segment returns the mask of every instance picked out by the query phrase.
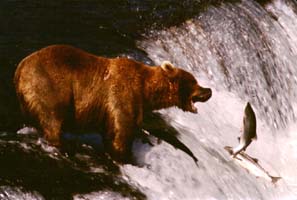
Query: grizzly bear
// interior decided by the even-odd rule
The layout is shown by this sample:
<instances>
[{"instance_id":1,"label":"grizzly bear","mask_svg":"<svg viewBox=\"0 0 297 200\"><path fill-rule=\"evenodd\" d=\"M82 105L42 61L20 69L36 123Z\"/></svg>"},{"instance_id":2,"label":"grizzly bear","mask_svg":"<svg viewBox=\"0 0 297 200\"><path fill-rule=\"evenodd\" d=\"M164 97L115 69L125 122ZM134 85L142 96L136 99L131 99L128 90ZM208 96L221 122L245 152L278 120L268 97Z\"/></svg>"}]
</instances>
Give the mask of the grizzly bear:
<instances>
[{"instance_id":1,"label":"grizzly bear","mask_svg":"<svg viewBox=\"0 0 297 200\"><path fill-rule=\"evenodd\" d=\"M33 119L39 129L50 144L56 146L61 144L60 133L72 125L77 129L93 129L102 133L110 154L115 160L124 161L129 157L135 132L142 124L144 113L173 106L177 106L184 111L197 112L194 102L206 102L212 95L211 89L201 87L190 73L175 67L168 61L159 66L149 66L128 58L106 58L93 55L79 49L66 45L52 45L31 54L20 62L15 73L14 82L22 110L27 117Z\"/></svg>"}]
</instances>

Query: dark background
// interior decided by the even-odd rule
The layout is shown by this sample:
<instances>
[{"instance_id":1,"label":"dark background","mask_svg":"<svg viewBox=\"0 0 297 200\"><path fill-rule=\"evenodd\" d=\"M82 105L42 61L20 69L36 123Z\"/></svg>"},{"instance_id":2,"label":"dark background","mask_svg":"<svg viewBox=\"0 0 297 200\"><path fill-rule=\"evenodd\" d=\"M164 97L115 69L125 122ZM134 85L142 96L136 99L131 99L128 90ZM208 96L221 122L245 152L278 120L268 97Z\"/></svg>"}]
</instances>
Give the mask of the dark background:
<instances>
[{"instance_id":1,"label":"dark background","mask_svg":"<svg viewBox=\"0 0 297 200\"><path fill-rule=\"evenodd\" d=\"M189 18L196 16L210 5L215 5L220 4L223 0L186 0L182 1L176 0L110 0L106 1L102 0L61 0L57 1L15 0L4 0L0 2L0 130L16 130L22 122L14 90L13 81L13 76L17 65L24 57L37 50L48 45L55 44L69 44L81 48L94 54L112 57L121 54L130 54L137 59L141 59L145 58L145 53L135 47L135 40L139 39L150 30L155 29L161 29L168 26L177 25ZM228 2L232 3L237 0L229 0ZM265 4L268 1L258 1Z\"/></svg>"},{"instance_id":2,"label":"dark background","mask_svg":"<svg viewBox=\"0 0 297 200\"><path fill-rule=\"evenodd\" d=\"M98 55L109 56L115 56L121 54L139 54L145 57L145 53L135 47L135 40L140 38L147 30L155 29L180 23L196 14L203 9L209 4L215 4L220 1L198 1L188 0L184 1L170 0L161 1L155 0L110 0L106 1L100 0L86 0L82 1L78 0L43 1L15 0L4 0L0 2L0 110L0 130L16 130L22 122L19 111L13 84L13 77L17 64L25 57L31 53L45 46L53 44L69 44L81 48Z\"/></svg>"}]
</instances>

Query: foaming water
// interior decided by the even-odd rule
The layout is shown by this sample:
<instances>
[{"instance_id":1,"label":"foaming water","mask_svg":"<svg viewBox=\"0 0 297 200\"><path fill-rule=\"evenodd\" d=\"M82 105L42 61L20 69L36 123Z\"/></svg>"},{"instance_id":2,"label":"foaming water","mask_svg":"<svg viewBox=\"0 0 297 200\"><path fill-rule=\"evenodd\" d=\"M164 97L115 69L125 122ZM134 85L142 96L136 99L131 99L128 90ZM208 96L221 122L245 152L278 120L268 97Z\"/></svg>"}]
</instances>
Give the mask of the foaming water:
<instances>
[{"instance_id":1,"label":"foaming water","mask_svg":"<svg viewBox=\"0 0 297 200\"><path fill-rule=\"evenodd\" d=\"M101 191L99 192L94 192L89 194L81 195L74 195L74 200L87 200L85 199L94 200L112 200L127 200L131 199L127 197L123 197L123 196L117 193L108 191Z\"/></svg>"},{"instance_id":2,"label":"foaming water","mask_svg":"<svg viewBox=\"0 0 297 200\"><path fill-rule=\"evenodd\" d=\"M127 165L122 168L122 173L129 177L130 181L142 190L148 197L148 199L184 199L188 200L199 199L291 199L296 197L296 172L294 171L296 164L296 156L293 143L296 143L296 135L284 138L280 140L274 137L266 126L265 122L258 120L258 141L254 142L247 150L248 154L259 159L259 163L273 176L280 176L283 178L275 185L263 178L257 178L242 168L234 164L228 153L223 148L227 145L234 146L238 145L237 138L240 134L242 123L243 111L245 103L231 93L215 91L212 99L205 105L199 105L199 111L198 115L183 112L177 109L161 110L162 115L180 134L179 139L192 150L195 156L199 159L197 167L189 156L164 142L154 147L144 155L144 161L148 167L140 168L131 165ZM283 131L275 133L283 135ZM222 101L215 101L216 98ZM283 155L290 152L290 155ZM134 151L137 154L138 149Z\"/></svg>"},{"instance_id":3,"label":"foaming water","mask_svg":"<svg viewBox=\"0 0 297 200\"><path fill-rule=\"evenodd\" d=\"M142 199L157 200L235 199L267 200L276 199L297 199L297 125L296 121L297 109L297 19L295 2L276 0L263 7L254 1L244 0L210 7L199 15L178 26L158 31L152 31L136 44L144 52L136 51L129 54L121 54L149 63L153 62L159 64L164 60L168 60L194 74L201 85L213 88L213 97L205 103L197 103L198 114L185 113L176 108L158 111L166 125L144 131L149 134L150 144L137 139L133 147L133 152L139 165L119 165L105 155L101 137L96 135L77 135L69 133L64 135L70 144L70 152L66 154L50 146L29 128L24 129L16 134L0 133L0 167L2 175L0 179L0 199ZM224 150L224 146L237 146L241 128L244 109L247 101L251 102L257 117L258 140L252 143L247 150L248 154L258 159L260 165L272 175L283 177L275 185L264 179L258 178L233 162L228 153ZM197 166L190 154L171 143L156 138L157 132L166 133L168 128L168 134L175 133L175 137L183 143L198 160Z\"/></svg>"},{"instance_id":4,"label":"foaming water","mask_svg":"<svg viewBox=\"0 0 297 200\"><path fill-rule=\"evenodd\" d=\"M277 127L285 127L288 122L295 119L295 115L292 104L296 98L297 73L296 68L297 63L296 58L296 33L296 15L290 7L284 3L277 2L269 6L269 13L253 1L243 1L242 3L232 4L224 4L219 7L208 8L208 11L202 14L195 19L189 20L180 27L173 27L160 32L153 32L146 41L139 42L139 46L143 48L156 63L160 63L164 60L170 60L175 64L191 71L198 76L205 75L208 79L207 83L216 88L230 91L235 93L242 99L249 101L259 109L260 113L270 125ZM279 3L283 6L280 9ZM280 23L278 20L279 15Z\"/></svg>"},{"instance_id":5,"label":"foaming water","mask_svg":"<svg viewBox=\"0 0 297 200\"><path fill-rule=\"evenodd\" d=\"M28 192L21 189L17 187L5 186L0 186L0 199L9 199L26 200L44 200L44 199L41 195L36 192Z\"/></svg>"},{"instance_id":6,"label":"foaming water","mask_svg":"<svg viewBox=\"0 0 297 200\"><path fill-rule=\"evenodd\" d=\"M276 1L267 5L265 9L255 2L251 1L244 1L234 4L225 3L217 7L212 7L194 19L189 20L179 27L174 27L161 31L153 31L143 40L137 43L155 63L159 64L164 60L170 60L175 64L193 73L199 81L202 86L209 86L214 89L213 96L208 102L198 105L198 115L183 112L177 109L161 110L162 117L180 133L179 139L190 148L199 160L199 167L193 164L189 156L165 143L153 147L145 156L145 162L150 166L146 168L139 168L132 166L124 166L121 171L126 175L148 195L149 199L285 199L293 199L297 198L296 148L297 136L296 126L297 68L296 34L297 30L297 17L294 11L294 4L288 4L283 1ZM283 177L276 185L264 179L258 178L235 164L223 148L225 145L238 146L237 138L240 134L244 108L247 101L250 101L256 113L258 138L247 150L248 154L259 159L259 164L272 175Z\"/></svg>"}]
</instances>

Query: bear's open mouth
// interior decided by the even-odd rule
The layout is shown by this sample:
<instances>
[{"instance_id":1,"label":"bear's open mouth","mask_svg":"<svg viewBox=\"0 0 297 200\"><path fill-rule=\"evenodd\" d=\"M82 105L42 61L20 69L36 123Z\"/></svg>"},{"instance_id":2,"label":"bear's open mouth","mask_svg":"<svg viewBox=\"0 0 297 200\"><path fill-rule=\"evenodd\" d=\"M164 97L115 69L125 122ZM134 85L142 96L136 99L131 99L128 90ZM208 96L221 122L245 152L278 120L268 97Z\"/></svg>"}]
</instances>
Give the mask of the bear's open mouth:
<instances>
[{"instance_id":1,"label":"bear's open mouth","mask_svg":"<svg viewBox=\"0 0 297 200\"><path fill-rule=\"evenodd\" d=\"M212 94L211 90L207 88L208 89L203 89L206 90L202 93L193 95L190 100L190 109L189 111L193 113L197 113L197 108L195 107L195 103L198 102L204 102L208 100L211 96Z\"/></svg>"},{"instance_id":2,"label":"bear's open mouth","mask_svg":"<svg viewBox=\"0 0 297 200\"><path fill-rule=\"evenodd\" d=\"M199 112L197 111L199 110L195 107L195 103L192 98L190 105L191 103L191 107L190 112L195 113Z\"/></svg>"},{"instance_id":3,"label":"bear's open mouth","mask_svg":"<svg viewBox=\"0 0 297 200\"><path fill-rule=\"evenodd\" d=\"M192 101L193 103L200 102L204 102L208 100L211 96L211 91L210 91L197 95L192 96Z\"/></svg>"}]
</instances>

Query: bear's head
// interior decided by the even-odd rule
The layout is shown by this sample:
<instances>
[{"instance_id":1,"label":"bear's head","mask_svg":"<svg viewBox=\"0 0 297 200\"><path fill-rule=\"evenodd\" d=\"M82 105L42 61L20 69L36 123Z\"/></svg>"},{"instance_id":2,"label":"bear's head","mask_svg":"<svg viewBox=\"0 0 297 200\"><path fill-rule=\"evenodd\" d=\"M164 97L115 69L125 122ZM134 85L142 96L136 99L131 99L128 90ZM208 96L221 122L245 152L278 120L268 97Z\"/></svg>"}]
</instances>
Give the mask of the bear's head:
<instances>
[{"instance_id":1,"label":"bear's head","mask_svg":"<svg viewBox=\"0 0 297 200\"><path fill-rule=\"evenodd\" d=\"M175 67L168 61L164 61L161 66L162 69L165 75L168 77L170 85L172 92L176 94L174 99L177 99L174 103L175 105L184 111L192 112L193 113L197 113L197 108L195 107L195 103L198 102L204 102L208 100L211 96L212 92L210 88L204 88L199 85L197 81L192 74L182 69Z\"/></svg>"}]
</instances>

